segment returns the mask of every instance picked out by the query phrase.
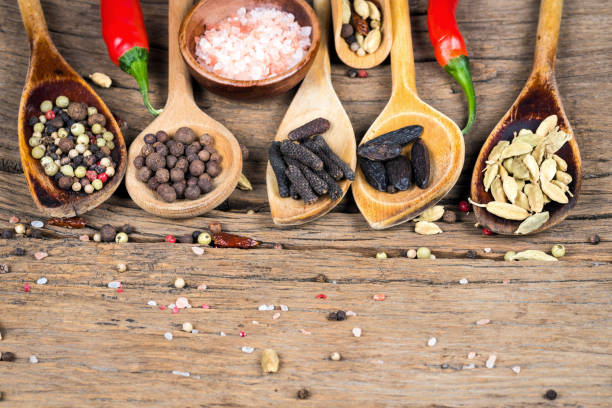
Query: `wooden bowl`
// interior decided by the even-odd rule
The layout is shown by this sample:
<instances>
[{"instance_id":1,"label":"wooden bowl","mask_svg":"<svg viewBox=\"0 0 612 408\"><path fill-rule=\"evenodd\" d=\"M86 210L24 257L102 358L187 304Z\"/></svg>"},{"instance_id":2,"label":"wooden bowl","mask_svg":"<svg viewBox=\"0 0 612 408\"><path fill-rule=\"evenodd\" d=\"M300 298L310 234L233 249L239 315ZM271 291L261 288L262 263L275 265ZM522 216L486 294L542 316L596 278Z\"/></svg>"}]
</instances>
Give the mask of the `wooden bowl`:
<instances>
[{"instance_id":1,"label":"wooden bowl","mask_svg":"<svg viewBox=\"0 0 612 408\"><path fill-rule=\"evenodd\" d=\"M303 0L201 0L188 13L183 20L179 32L179 44L181 53L192 75L198 82L211 91L223 96L235 98L257 98L277 95L285 92L297 85L304 77L308 71L313 61L320 43L320 26L314 10ZM281 74L266 79L247 81L224 78L213 73L198 63L195 53L195 38L201 36L204 31L206 25L215 24L229 16L242 7L249 9L264 6L274 7L293 14L300 26L312 26L311 45L303 59L297 64Z\"/></svg>"}]
</instances>

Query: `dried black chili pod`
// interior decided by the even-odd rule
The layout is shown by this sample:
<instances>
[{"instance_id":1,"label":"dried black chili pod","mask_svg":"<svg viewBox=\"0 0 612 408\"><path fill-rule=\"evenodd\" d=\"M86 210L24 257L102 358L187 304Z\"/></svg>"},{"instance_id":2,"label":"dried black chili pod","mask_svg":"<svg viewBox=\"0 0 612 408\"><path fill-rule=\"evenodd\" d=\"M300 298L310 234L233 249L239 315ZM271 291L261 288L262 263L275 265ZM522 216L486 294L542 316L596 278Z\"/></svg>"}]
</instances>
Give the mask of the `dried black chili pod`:
<instances>
[{"instance_id":1,"label":"dried black chili pod","mask_svg":"<svg viewBox=\"0 0 612 408\"><path fill-rule=\"evenodd\" d=\"M430 167L430 162L429 153L427 148L422 140L418 139L412 146L411 158L413 170L414 180L415 184L420 188L423 189L427 187L429 183Z\"/></svg>"},{"instance_id":2,"label":"dried black chili pod","mask_svg":"<svg viewBox=\"0 0 612 408\"><path fill-rule=\"evenodd\" d=\"M277 182L280 197L290 197L289 181L285 173L286 168L285 163L282 157L280 149L280 142L273 142L269 149L269 161L272 168L275 174Z\"/></svg>"},{"instance_id":3,"label":"dried black chili pod","mask_svg":"<svg viewBox=\"0 0 612 408\"><path fill-rule=\"evenodd\" d=\"M286 168L285 173L295 188L296 192L298 193L306 204L310 204L317 201L318 197L311 188L307 180L297 166L290 164Z\"/></svg>"},{"instance_id":4,"label":"dried black chili pod","mask_svg":"<svg viewBox=\"0 0 612 408\"><path fill-rule=\"evenodd\" d=\"M317 135L312 140L313 144L312 145L316 152L321 152L328 156L342 171L344 173L344 177L349 180L354 180L355 175L353 169L337 155L333 151L329 146L323 137Z\"/></svg>"},{"instance_id":5,"label":"dried black chili pod","mask_svg":"<svg viewBox=\"0 0 612 408\"><path fill-rule=\"evenodd\" d=\"M387 180L385 168L384 164L382 162L369 160L370 159L360 158L360 167L363 172L367 182L374 188L380 191L387 192Z\"/></svg>"},{"instance_id":6,"label":"dried black chili pod","mask_svg":"<svg viewBox=\"0 0 612 408\"><path fill-rule=\"evenodd\" d=\"M300 145L289 140L283 140L280 145L280 149L283 156L287 158L291 158L297 160L306 165L314 170L322 170L324 166L322 160L318 157L313 152L306 148Z\"/></svg>"},{"instance_id":7,"label":"dried black chili pod","mask_svg":"<svg viewBox=\"0 0 612 408\"><path fill-rule=\"evenodd\" d=\"M423 127L419 125L413 125L407 126L401 128L384 134L376 137L363 144L362 146L377 144L398 144L403 147L404 146L416 139L421 135L423 131Z\"/></svg>"},{"instance_id":8,"label":"dried black chili pod","mask_svg":"<svg viewBox=\"0 0 612 408\"><path fill-rule=\"evenodd\" d=\"M385 163L385 167L387 175L389 186L393 186L396 190L403 191L408 190L411 184L412 174L412 169L410 160L404 156L398 156L398 157Z\"/></svg>"},{"instance_id":9,"label":"dried black chili pod","mask_svg":"<svg viewBox=\"0 0 612 408\"><path fill-rule=\"evenodd\" d=\"M288 134L288 139L295 141L302 141L308 139L313 136L321 134L327 131L330 127L330 123L326 118L319 117L295 129Z\"/></svg>"},{"instance_id":10,"label":"dried black chili pod","mask_svg":"<svg viewBox=\"0 0 612 408\"><path fill-rule=\"evenodd\" d=\"M401 155L402 147L400 144L391 143L369 144L360 145L357 151L358 155L365 158L370 160L381 161L393 159Z\"/></svg>"}]
</instances>

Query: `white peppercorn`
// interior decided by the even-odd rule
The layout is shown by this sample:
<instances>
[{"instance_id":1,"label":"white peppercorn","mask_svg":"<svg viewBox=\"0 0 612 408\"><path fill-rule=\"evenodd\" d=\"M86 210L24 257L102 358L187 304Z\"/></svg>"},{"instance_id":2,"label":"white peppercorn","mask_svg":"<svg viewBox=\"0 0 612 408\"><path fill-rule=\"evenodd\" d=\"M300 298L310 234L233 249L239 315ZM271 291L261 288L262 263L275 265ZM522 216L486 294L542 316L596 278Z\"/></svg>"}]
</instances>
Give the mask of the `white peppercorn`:
<instances>
[{"instance_id":1,"label":"white peppercorn","mask_svg":"<svg viewBox=\"0 0 612 408\"><path fill-rule=\"evenodd\" d=\"M91 184L95 190L99 190L102 189L103 185L103 183L100 179L96 179L92 181Z\"/></svg>"},{"instance_id":2,"label":"white peppercorn","mask_svg":"<svg viewBox=\"0 0 612 408\"><path fill-rule=\"evenodd\" d=\"M94 233L93 237L93 241L96 242L101 242L101 234L99 233Z\"/></svg>"},{"instance_id":3,"label":"white peppercorn","mask_svg":"<svg viewBox=\"0 0 612 408\"><path fill-rule=\"evenodd\" d=\"M127 270L127 266L123 263L119 263L117 266L118 273L119 272L125 272Z\"/></svg>"},{"instance_id":4,"label":"white peppercorn","mask_svg":"<svg viewBox=\"0 0 612 408\"><path fill-rule=\"evenodd\" d=\"M180 289L185 287L185 282L183 278L177 278L174 283L174 285L175 287Z\"/></svg>"},{"instance_id":5,"label":"white peppercorn","mask_svg":"<svg viewBox=\"0 0 612 408\"><path fill-rule=\"evenodd\" d=\"M194 327L193 326L190 322L184 322L182 326L182 330L186 332L190 333L192 332Z\"/></svg>"},{"instance_id":6,"label":"white peppercorn","mask_svg":"<svg viewBox=\"0 0 612 408\"><path fill-rule=\"evenodd\" d=\"M380 252L376 254L376 258L379 259L385 259L387 258L387 254L384 252Z\"/></svg>"},{"instance_id":7,"label":"white peppercorn","mask_svg":"<svg viewBox=\"0 0 612 408\"><path fill-rule=\"evenodd\" d=\"M417 251L413 249L409 249L406 253L406 255L407 257L412 259L416 258L417 254Z\"/></svg>"},{"instance_id":8,"label":"white peppercorn","mask_svg":"<svg viewBox=\"0 0 612 408\"><path fill-rule=\"evenodd\" d=\"M72 187L71 187L73 191L78 192L82 189L82 187L81 183L77 181L72 184Z\"/></svg>"},{"instance_id":9,"label":"white peppercorn","mask_svg":"<svg viewBox=\"0 0 612 408\"><path fill-rule=\"evenodd\" d=\"M26 226L22 223L17 223L14 228L15 229L15 233L20 234L25 234L26 230Z\"/></svg>"},{"instance_id":10,"label":"white peppercorn","mask_svg":"<svg viewBox=\"0 0 612 408\"><path fill-rule=\"evenodd\" d=\"M89 184L85 185L83 189L84 189L85 193L90 194L92 194L94 191L95 190L92 184Z\"/></svg>"}]
</instances>

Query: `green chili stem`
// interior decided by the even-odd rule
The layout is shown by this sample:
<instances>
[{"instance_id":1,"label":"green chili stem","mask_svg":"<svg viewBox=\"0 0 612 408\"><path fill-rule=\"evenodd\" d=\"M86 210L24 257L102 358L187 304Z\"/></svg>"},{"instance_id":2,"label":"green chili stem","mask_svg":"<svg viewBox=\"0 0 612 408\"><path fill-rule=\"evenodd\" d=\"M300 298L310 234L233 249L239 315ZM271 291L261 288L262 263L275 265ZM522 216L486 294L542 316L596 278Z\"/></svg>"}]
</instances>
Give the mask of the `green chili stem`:
<instances>
[{"instance_id":1,"label":"green chili stem","mask_svg":"<svg viewBox=\"0 0 612 408\"><path fill-rule=\"evenodd\" d=\"M462 131L463 135L467 133L473 124L476 114L476 101L473 83L469 67L469 60L466 56L462 55L456 58L452 58L444 68L460 85L465 93L468 104L469 114L467 123Z\"/></svg>"},{"instance_id":2,"label":"green chili stem","mask_svg":"<svg viewBox=\"0 0 612 408\"><path fill-rule=\"evenodd\" d=\"M148 70L147 66L148 62L148 53L146 49L141 47L134 47L126 52L119 58L120 68L134 77L137 82L141 92L144 104L152 115L157 116L163 111L161 110L156 110L150 103L148 91Z\"/></svg>"}]
</instances>

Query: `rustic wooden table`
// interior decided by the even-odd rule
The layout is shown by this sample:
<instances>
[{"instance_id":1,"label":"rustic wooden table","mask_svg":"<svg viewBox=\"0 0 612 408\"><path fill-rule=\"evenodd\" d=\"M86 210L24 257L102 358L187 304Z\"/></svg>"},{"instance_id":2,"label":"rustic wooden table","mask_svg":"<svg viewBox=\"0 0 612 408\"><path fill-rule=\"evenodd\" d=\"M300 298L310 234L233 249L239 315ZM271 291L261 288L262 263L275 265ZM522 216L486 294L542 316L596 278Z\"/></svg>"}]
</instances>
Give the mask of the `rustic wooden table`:
<instances>
[{"instance_id":1,"label":"rustic wooden table","mask_svg":"<svg viewBox=\"0 0 612 408\"><path fill-rule=\"evenodd\" d=\"M334 213L302 227L283 230L272 225L267 205L264 176L267 147L294 92L261 101L241 102L220 98L195 86L198 105L224 124L252 151L244 169L255 187L251 192L236 191L220 208L203 217L179 221L154 218L135 206L124 190L86 216L86 231L44 227L44 239L0 240L0 263L9 265L10 273L0 275L0 351L15 352L16 362L0 362L1 406L313 406L338 407L387 406L535 406L610 407L612 402L612 250L611 115L612 8L601 0L566 1L558 53L557 76L564 103L582 152L584 176L581 200L565 223L545 233L524 239L482 235L470 213L454 224L442 224L444 234L430 237L417 236L409 223L384 231L370 231L349 196ZM530 71L539 1L463 0L458 11L459 24L469 43L479 109L477 123L466 139L466 161L462 177L444 202L450 209L467 196L471 168L484 138L512 103ZM16 134L16 114L30 55L16 2L10 0L0 1L0 133L0 228L8 228L11 215L28 221L40 219L21 173ZM132 79L110 63L101 36L96 0L42 2L53 40L69 63L82 75L101 70L113 76L114 87L97 92L129 125L126 135L130 140L151 121ZM411 1L417 87L422 98L463 125L466 110L462 93L434 61L426 30L426 0ZM384 106L390 91L389 64L371 70L369 79L350 79L336 59L333 68L333 83L360 137ZM151 42L151 86L154 105L162 106L166 96L167 4L162 0L145 0L143 6ZM256 251L206 249L204 256L196 256L187 244L163 244L163 236L205 228L212 221L221 222L226 231L246 235L264 242ZM548 251L555 242L567 246L567 256L557 263L503 262L506 250L538 249ZM79 241L79 234L92 233L105 223L134 225L130 244L98 244ZM259 362L263 348L274 348L282 358L279 373L262 376ZM152 300L163 306L174 302L178 296L187 296L194 307L176 314L146 304ZM407 249L428 245L437 260L412 260L402 256ZM356 312L344 322L328 322L327 313L339 309ZM261 304L288 305L288 311L258 311ZM188 334L179 330L183 322L190 321L200 333ZM172 286L176 277L183 277L189 286L181 291ZM296 393L304 387L311 392L308 401L298 401ZM559 398L552 402L542 398L547 389L555 389ZM122 294L106 286L113 279L123 282ZM593 233L602 237L597 247L586 242ZM498 356L494 369L484 367L490 355ZM344 356L341 362L327 358L335 350ZM34 260L37 250L49 253L47 259ZM374 259L377 251L386 251L390 259ZM119 262L129 265L126 273L115 270ZM354 326L364 331L359 339L351 334ZM373 294L386 294L385 301L373 301ZM15 256L16 248L25 248L26 256ZM435 347L426 346L430 337L438 338ZM45 286L34 284L43 276L49 280ZM255 348L251 355L240 350L243 346ZM172 342L163 338L166 331L174 334ZM28 362L31 355L38 357L38 365ZM173 375L173 371L190 373L189 377Z\"/></svg>"}]
</instances>

